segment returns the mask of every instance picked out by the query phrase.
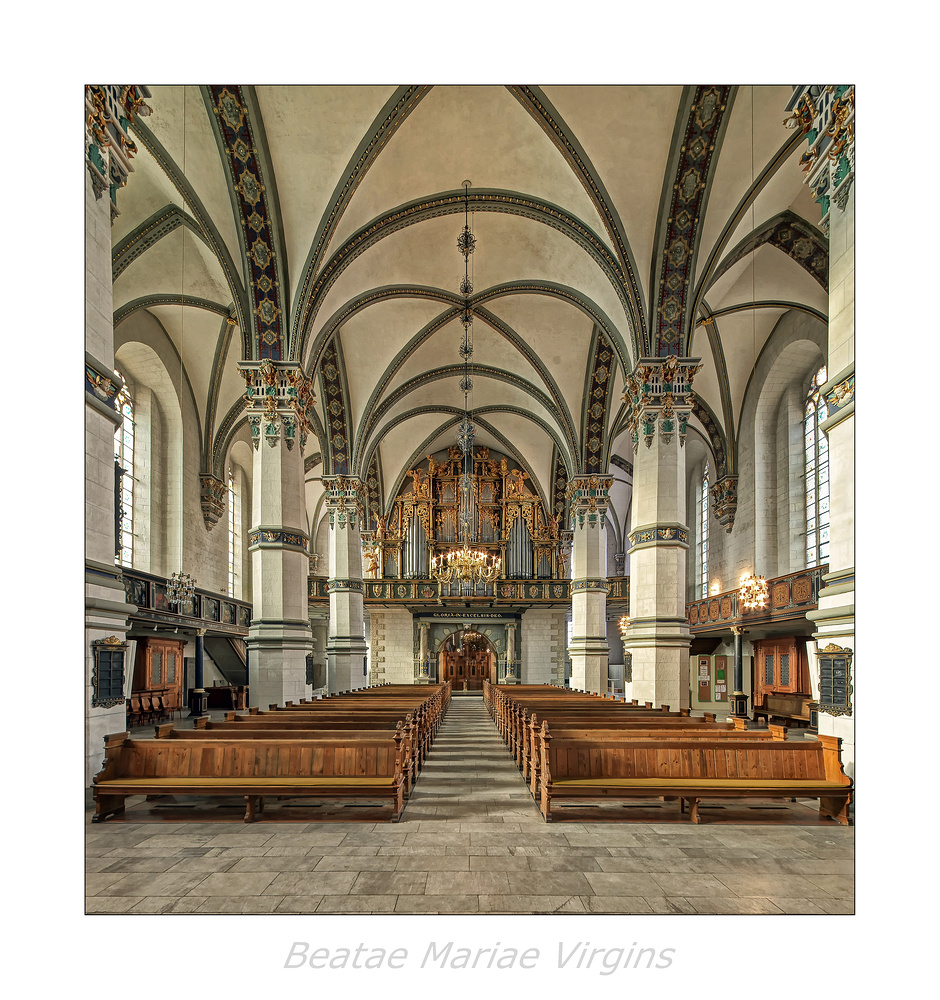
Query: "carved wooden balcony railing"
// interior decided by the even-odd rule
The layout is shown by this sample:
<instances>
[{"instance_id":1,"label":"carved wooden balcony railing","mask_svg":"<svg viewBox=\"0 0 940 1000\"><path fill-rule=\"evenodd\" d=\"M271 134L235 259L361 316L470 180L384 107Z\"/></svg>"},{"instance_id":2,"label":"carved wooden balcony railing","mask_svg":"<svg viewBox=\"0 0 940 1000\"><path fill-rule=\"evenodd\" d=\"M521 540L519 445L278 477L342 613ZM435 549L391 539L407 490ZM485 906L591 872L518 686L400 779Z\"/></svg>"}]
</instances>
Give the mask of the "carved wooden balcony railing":
<instances>
[{"instance_id":1,"label":"carved wooden balcony railing","mask_svg":"<svg viewBox=\"0 0 940 1000\"><path fill-rule=\"evenodd\" d=\"M755 625L798 620L805 617L806 612L817 609L819 591L822 585L822 577L829 571L826 564L768 580L768 604L766 608L745 611L739 606L738 590L720 593L686 605L687 616L693 634L703 634L725 631L732 625L750 624Z\"/></svg>"},{"instance_id":2,"label":"carved wooden balcony railing","mask_svg":"<svg viewBox=\"0 0 940 1000\"><path fill-rule=\"evenodd\" d=\"M167 596L168 579L162 577L127 569L122 570L126 600L137 607L137 611L130 616L132 622L204 628L215 634L225 634L235 636L247 636L252 614L252 604L197 588L193 600L178 607L169 603Z\"/></svg>"},{"instance_id":3,"label":"carved wooden balcony railing","mask_svg":"<svg viewBox=\"0 0 940 1000\"><path fill-rule=\"evenodd\" d=\"M497 580L492 583L478 586L473 593L464 593L429 579L364 579L361 584L364 602L409 604L452 600L460 603L477 601L495 605L527 603L544 604L571 602L571 581L552 579ZM324 577L308 577L308 603L328 602L332 582ZM620 603L629 601L629 577L608 578L608 601ZM357 581L343 580L340 585L345 589L352 587L358 590L360 585Z\"/></svg>"}]
</instances>

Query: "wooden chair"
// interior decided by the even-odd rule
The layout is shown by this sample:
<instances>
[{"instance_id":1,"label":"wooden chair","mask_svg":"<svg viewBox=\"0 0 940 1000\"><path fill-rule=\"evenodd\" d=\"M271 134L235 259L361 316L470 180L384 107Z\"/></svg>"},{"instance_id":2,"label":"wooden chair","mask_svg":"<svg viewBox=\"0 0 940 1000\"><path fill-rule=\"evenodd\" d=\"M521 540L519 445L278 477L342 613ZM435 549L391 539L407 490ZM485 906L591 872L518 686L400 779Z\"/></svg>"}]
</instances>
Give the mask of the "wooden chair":
<instances>
[{"instance_id":1,"label":"wooden chair","mask_svg":"<svg viewBox=\"0 0 940 1000\"><path fill-rule=\"evenodd\" d=\"M141 697L137 694L132 694L129 700L130 712L130 725L141 725L145 717L145 713L141 701Z\"/></svg>"}]
</instances>

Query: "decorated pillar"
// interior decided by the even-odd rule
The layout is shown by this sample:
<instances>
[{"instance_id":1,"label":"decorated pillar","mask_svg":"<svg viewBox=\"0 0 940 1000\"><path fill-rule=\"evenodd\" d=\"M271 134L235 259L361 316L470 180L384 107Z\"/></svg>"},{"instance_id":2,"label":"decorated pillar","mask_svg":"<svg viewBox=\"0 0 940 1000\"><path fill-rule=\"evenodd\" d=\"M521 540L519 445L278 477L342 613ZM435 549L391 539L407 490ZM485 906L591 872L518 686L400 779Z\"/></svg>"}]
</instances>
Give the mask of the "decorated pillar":
<instances>
[{"instance_id":1,"label":"decorated pillar","mask_svg":"<svg viewBox=\"0 0 940 1000\"><path fill-rule=\"evenodd\" d=\"M195 662L194 685L190 697L190 717L197 718L207 714L208 696L204 686L204 639L207 629L197 629L195 635Z\"/></svg>"},{"instance_id":2,"label":"decorated pillar","mask_svg":"<svg viewBox=\"0 0 940 1000\"><path fill-rule=\"evenodd\" d=\"M568 650L571 663L570 686L574 689L597 693L607 693L609 646L607 636L606 598L607 594L607 565L606 514L609 504L609 492L614 479L606 476L587 476L572 479L568 485L567 494L574 526L571 569L572 637Z\"/></svg>"},{"instance_id":3,"label":"decorated pillar","mask_svg":"<svg viewBox=\"0 0 940 1000\"><path fill-rule=\"evenodd\" d=\"M828 441L830 503L830 546L828 566L818 597L818 610L807 615L815 624L816 652L838 650L847 675L839 680L839 696L829 705L821 695L818 717L818 734L842 738L842 760L847 774L854 775L854 681L851 675L855 668L855 560L854 553L855 513L855 450L854 417L855 388L854 245L855 87L843 86L806 86L795 92L790 105L791 115L783 124L801 130L807 137L807 148L801 160L806 182L821 210L820 228L829 235L829 316L827 369L828 381L820 388L827 400L828 414L821 427Z\"/></svg>"},{"instance_id":4,"label":"decorated pillar","mask_svg":"<svg viewBox=\"0 0 940 1000\"><path fill-rule=\"evenodd\" d=\"M330 693L354 690L366 685L367 679L364 670L367 654L364 636L362 552L360 531L364 516L364 484L359 478L347 476L324 477L325 499L329 521L328 585L330 605L329 633L327 642L328 688Z\"/></svg>"},{"instance_id":5,"label":"decorated pillar","mask_svg":"<svg viewBox=\"0 0 940 1000\"><path fill-rule=\"evenodd\" d=\"M249 696L252 705L264 708L305 697L306 657L312 647L307 601L307 580L309 563L304 494L303 451L310 428L308 413L314 402L311 383L294 363L266 361L241 363L240 371L246 382L246 398L253 449L252 516L248 539L252 562L252 590L253 616L246 642L249 654Z\"/></svg>"},{"instance_id":6,"label":"decorated pillar","mask_svg":"<svg viewBox=\"0 0 940 1000\"><path fill-rule=\"evenodd\" d=\"M691 635L685 612L687 554L689 543L686 508L684 443L692 408L692 379L701 366L696 359L642 358L628 380L624 399L629 408L629 421L635 454L630 549L630 620L623 645L632 657L632 683L625 697L670 706L674 710L689 706L689 651Z\"/></svg>"},{"instance_id":7,"label":"decorated pillar","mask_svg":"<svg viewBox=\"0 0 940 1000\"><path fill-rule=\"evenodd\" d=\"M85 91L85 255L84 293L85 305L84 408L85 459L84 507L85 515L84 581L85 735L85 784L101 769L103 736L126 729L125 699L134 665L126 660L128 617L136 608L126 600L122 571L115 559L120 547L120 474L115 462L114 436L123 419L115 400L123 384L114 371L112 248L111 225L118 212L118 193L127 181L135 148L128 129L136 116L151 113L143 98L150 96L146 88L133 86L86 86Z\"/></svg>"}]
</instances>

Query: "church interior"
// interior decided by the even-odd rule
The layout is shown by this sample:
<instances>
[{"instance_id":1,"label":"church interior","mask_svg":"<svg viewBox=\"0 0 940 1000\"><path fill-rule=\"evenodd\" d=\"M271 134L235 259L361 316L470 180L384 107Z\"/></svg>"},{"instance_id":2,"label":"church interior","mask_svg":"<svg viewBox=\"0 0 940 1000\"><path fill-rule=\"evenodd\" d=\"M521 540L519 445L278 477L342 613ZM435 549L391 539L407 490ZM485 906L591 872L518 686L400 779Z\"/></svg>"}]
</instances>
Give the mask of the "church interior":
<instances>
[{"instance_id":1,"label":"church interior","mask_svg":"<svg viewBox=\"0 0 940 1000\"><path fill-rule=\"evenodd\" d=\"M85 350L84 749L87 913L853 913L854 889L855 691L855 88L851 85L135 85L85 86L84 253ZM391 822L349 798L335 811L295 808L282 797L188 801L183 779L150 796L145 782L198 745L280 745L279 723L337 748L360 734L399 768ZM754 797L702 799L715 777L694 771L705 790L637 805L604 764L605 803L564 806L559 746L601 740L611 760L624 761L610 712L639 739L704 756L705 726L717 748L741 741L767 766L732 779ZM772 784L785 751L838 789Z\"/></svg>"}]
</instances>

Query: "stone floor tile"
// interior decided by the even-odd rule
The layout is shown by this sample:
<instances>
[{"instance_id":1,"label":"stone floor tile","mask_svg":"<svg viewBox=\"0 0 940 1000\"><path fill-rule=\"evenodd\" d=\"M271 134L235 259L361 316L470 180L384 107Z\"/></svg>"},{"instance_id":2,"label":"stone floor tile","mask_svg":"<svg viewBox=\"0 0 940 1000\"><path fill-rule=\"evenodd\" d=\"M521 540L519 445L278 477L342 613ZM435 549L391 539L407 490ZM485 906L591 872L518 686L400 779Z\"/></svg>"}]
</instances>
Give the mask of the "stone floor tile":
<instances>
[{"instance_id":1,"label":"stone floor tile","mask_svg":"<svg viewBox=\"0 0 940 1000\"><path fill-rule=\"evenodd\" d=\"M855 888L855 879L849 875L833 875L813 874L805 876L806 880L814 885L825 894L838 898L850 898L854 896ZM818 891L812 895L819 895Z\"/></svg>"},{"instance_id":2,"label":"stone floor tile","mask_svg":"<svg viewBox=\"0 0 940 1000\"><path fill-rule=\"evenodd\" d=\"M204 903L199 906L195 912L199 913L220 914L270 914L276 912L283 897L276 895L261 895L257 896L218 896L208 897Z\"/></svg>"},{"instance_id":3,"label":"stone floor tile","mask_svg":"<svg viewBox=\"0 0 940 1000\"><path fill-rule=\"evenodd\" d=\"M470 856L466 856L420 853L422 854L406 854L398 855L395 870L400 871L420 871L424 872L437 871L470 871L473 867ZM487 860L484 856L483 861Z\"/></svg>"},{"instance_id":4,"label":"stone floor tile","mask_svg":"<svg viewBox=\"0 0 940 1000\"><path fill-rule=\"evenodd\" d=\"M449 895L482 894L501 895L510 893L508 874L504 872L466 872L428 872L425 895Z\"/></svg>"},{"instance_id":5,"label":"stone floor tile","mask_svg":"<svg viewBox=\"0 0 940 1000\"><path fill-rule=\"evenodd\" d=\"M588 872L583 875L590 887L588 894L614 896L652 896L669 895L672 893L664 892L660 884L650 874L628 872L610 873L604 872L600 873Z\"/></svg>"},{"instance_id":6,"label":"stone floor tile","mask_svg":"<svg viewBox=\"0 0 940 1000\"><path fill-rule=\"evenodd\" d=\"M676 914L693 914L697 912L689 899L680 896L670 897L659 895L648 895L644 897L652 913L663 915Z\"/></svg>"},{"instance_id":7,"label":"stone floor tile","mask_svg":"<svg viewBox=\"0 0 940 1000\"><path fill-rule=\"evenodd\" d=\"M518 856L507 854L491 854L469 856L469 870L474 871L530 871L528 856Z\"/></svg>"},{"instance_id":8,"label":"stone floor tile","mask_svg":"<svg viewBox=\"0 0 940 1000\"><path fill-rule=\"evenodd\" d=\"M592 874L575 871L557 871L553 872L535 871L508 872L510 891L519 895L544 895L548 896L564 894L581 895L592 891L588 876Z\"/></svg>"},{"instance_id":9,"label":"stone floor tile","mask_svg":"<svg viewBox=\"0 0 940 1000\"><path fill-rule=\"evenodd\" d=\"M484 913L523 913L538 914L561 913L582 913L586 912L582 899L576 895L571 896L567 895L552 896L530 895L525 896L482 894L479 897L479 912Z\"/></svg>"},{"instance_id":10,"label":"stone floor tile","mask_svg":"<svg viewBox=\"0 0 940 1000\"><path fill-rule=\"evenodd\" d=\"M581 897L581 901L586 911L590 913L635 914L646 914L654 912L646 898L638 896L596 896L590 895Z\"/></svg>"},{"instance_id":11,"label":"stone floor tile","mask_svg":"<svg viewBox=\"0 0 940 1000\"><path fill-rule=\"evenodd\" d=\"M350 890L351 894L388 895L423 894L429 875L426 871L395 871L391 872L360 872Z\"/></svg>"},{"instance_id":12,"label":"stone floor tile","mask_svg":"<svg viewBox=\"0 0 940 1000\"><path fill-rule=\"evenodd\" d=\"M85 914L122 914L131 912L136 904L143 898L139 896L91 896L86 893Z\"/></svg>"},{"instance_id":13,"label":"stone floor tile","mask_svg":"<svg viewBox=\"0 0 940 1000\"><path fill-rule=\"evenodd\" d=\"M177 858L164 856L159 857L145 856L143 857L126 857L118 859L107 859L107 865L99 871L103 873L121 873L139 872L160 873L165 872L177 864Z\"/></svg>"},{"instance_id":14,"label":"stone floor tile","mask_svg":"<svg viewBox=\"0 0 940 1000\"><path fill-rule=\"evenodd\" d=\"M206 877L204 873L194 874L160 874L134 873L121 876L120 880L111 884L106 887L106 894L117 896L123 895L143 897L150 896L182 896L187 894L202 882Z\"/></svg>"},{"instance_id":15,"label":"stone floor tile","mask_svg":"<svg viewBox=\"0 0 940 1000\"><path fill-rule=\"evenodd\" d=\"M392 871L396 869L398 859L394 856L385 856L375 855L367 856L345 855L335 855L325 854L314 867L317 872L324 871L342 872L347 871L359 872L366 871Z\"/></svg>"},{"instance_id":16,"label":"stone floor tile","mask_svg":"<svg viewBox=\"0 0 940 1000\"><path fill-rule=\"evenodd\" d=\"M223 872L231 870L238 870L237 866L243 862L236 862L231 859L198 857L183 857L167 870L170 873Z\"/></svg>"},{"instance_id":17,"label":"stone floor tile","mask_svg":"<svg viewBox=\"0 0 940 1000\"><path fill-rule=\"evenodd\" d=\"M265 871L242 871L238 872L209 873L197 886L198 894L208 896L223 896L260 895L278 876L277 872Z\"/></svg>"},{"instance_id":18,"label":"stone floor tile","mask_svg":"<svg viewBox=\"0 0 940 1000\"><path fill-rule=\"evenodd\" d=\"M722 873L714 876L736 895L741 897L778 895L786 897L809 898L820 893L810 880L798 875L785 875L775 874L763 875L750 872L746 873Z\"/></svg>"},{"instance_id":19,"label":"stone floor tile","mask_svg":"<svg viewBox=\"0 0 940 1000\"><path fill-rule=\"evenodd\" d=\"M828 912L820 905L819 901L803 898L795 898L770 894L768 898L770 902L784 913L792 915L807 915L824 914Z\"/></svg>"},{"instance_id":20,"label":"stone floor tile","mask_svg":"<svg viewBox=\"0 0 940 1000\"><path fill-rule=\"evenodd\" d=\"M316 908L315 913L372 914L390 913L395 911L396 904L401 897L395 894L367 894L363 893L346 896L332 895L323 897Z\"/></svg>"},{"instance_id":21,"label":"stone floor tile","mask_svg":"<svg viewBox=\"0 0 940 1000\"><path fill-rule=\"evenodd\" d=\"M688 873L681 871L674 873L653 873L650 877L661 887L662 893L667 896L681 896L689 898L704 896L710 897L721 896L733 896L734 892L714 875L710 874L702 874Z\"/></svg>"},{"instance_id":22,"label":"stone floor tile","mask_svg":"<svg viewBox=\"0 0 940 1000\"><path fill-rule=\"evenodd\" d=\"M349 893L358 876L358 872L298 872L286 873L282 872L266 888L265 893L278 896L297 895L344 895Z\"/></svg>"},{"instance_id":23,"label":"stone floor tile","mask_svg":"<svg viewBox=\"0 0 940 1000\"><path fill-rule=\"evenodd\" d=\"M289 895L281 897L262 897L266 899L270 898L274 900L276 904L271 912L277 914L287 913L294 914L311 914L317 912L319 905L325 897L334 900L343 900L347 897L339 896L324 897L317 895Z\"/></svg>"},{"instance_id":24,"label":"stone floor tile","mask_svg":"<svg viewBox=\"0 0 940 1000\"><path fill-rule=\"evenodd\" d=\"M784 912L769 899L762 897L719 897L693 896L688 899L699 914L779 914Z\"/></svg>"},{"instance_id":25,"label":"stone floor tile","mask_svg":"<svg viewBox=\"0 0 940 1000\"><path fill-rule=\"evenodd\" d=\"M269 872L275 873L311 871L316 868L321 858L320 854L308 855L298 855L275 856L267 855L241 858L234 862L228 870L230 873Z\"/></svg>"},{"instance_id":26,"label":"stone floor tile","mask_svg":"<svg viewBox=\"0 0 940 1000\"><path fill-rule=\"evenodd\" d=\"M403 896L397 897L396 912L411 914L474 914L479 912L479 896L470 894L449 896L450 895L439 895Z\"/></svg>"}]
</instances>

